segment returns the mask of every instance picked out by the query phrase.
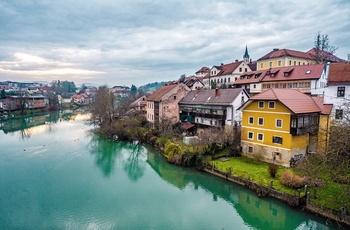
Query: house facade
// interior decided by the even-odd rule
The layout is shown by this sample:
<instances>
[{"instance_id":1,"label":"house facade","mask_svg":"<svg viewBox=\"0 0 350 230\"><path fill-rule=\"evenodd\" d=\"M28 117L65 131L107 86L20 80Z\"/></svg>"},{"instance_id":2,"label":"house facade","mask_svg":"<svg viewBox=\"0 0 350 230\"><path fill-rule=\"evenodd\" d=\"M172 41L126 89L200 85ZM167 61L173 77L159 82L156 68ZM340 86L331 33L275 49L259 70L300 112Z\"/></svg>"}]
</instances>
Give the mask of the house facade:
<instances>
[{"instance_id":1,"label":"house facade","mask_svg":"<svg viewBox=\"0 0 350 230\"><path fill-rule=\"evenodd\" d=\"M179 121L179 111L178 102L190 91L191 91L189 87L184 84L180 83L181 84L175 84L167 85L163 86L156 91L150 96L147 99L147 121L152 124L156 125L165 120L167 120L171 123L175 123Z\"/></svg>"},{"instance_id":2,"label":"house facade","mask_svg":"<svg viewBox=\"0 0 350 230\"><path fill-rule=\"evenodd\" d=\"M279 67L294 66L303 65L314 64L315 62L315 57L311 54L310 53L293 50L287 49L280 49L276 48L257 60L257 70L261 70Z\"/></svg>"},{"instance_id":3,"label":"house facade","mask_svg":"<svg viewBox=\"0 0 350 230\"><path fill-rule=\"evenodd\" d=\"M194 124L199 128L216 127L221 127L237 125L241 125L241 111L237 109L244 104L249 98L248 93L243 89L204 89L189 92L184 98L179 101L180 113L180 120L183 122L188 122Z\"/></svg>"},{"instance_id":4,"label":"house facade","mask_svg":"<svg viewBox=\"0 0 350 230\"><path fill-rule=\"evenodd\" d=\"M325 104L333 104L333 108L331 114L331 119L334 124L340 124L346 121L349 121L350 117L350 74L350 62L345 62L343 63L331 63L330 67L327 86L324 94Z\"/></svg>"},{"instance_id":5,"label":"house facade","mask_svg":"<svg viewBox=\"0 0 350 230\"><path fill-rule=\"evenodd\" d=\"M309 96L293 89L271 89L254 96L242 107L242 120L241 143L243 155L252 156L259 153L265 161L274 163L285 166L289 166L290 160L294 157L299 157L304 155L309 152L317 151L317 135L319 127L319 116L321 110L315 101Z\"/></svg>"}]
</instances>

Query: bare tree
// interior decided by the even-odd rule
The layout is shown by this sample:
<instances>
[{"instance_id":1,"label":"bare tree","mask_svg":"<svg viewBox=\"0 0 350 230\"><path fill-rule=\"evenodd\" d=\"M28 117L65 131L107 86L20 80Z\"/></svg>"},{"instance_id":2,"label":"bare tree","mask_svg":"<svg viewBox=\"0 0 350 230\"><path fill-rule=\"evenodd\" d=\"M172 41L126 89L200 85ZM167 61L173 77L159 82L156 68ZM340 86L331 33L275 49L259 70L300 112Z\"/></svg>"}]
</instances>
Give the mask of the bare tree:
<instances>
[{"instance_id":1,"label":"bare tree","mask_svg":"<svg viewBox=\"0 0 350 230\"><path fill-rule=\"evenodd\" d=\"M91 119L92 123L101 126L99 127L106 125L110 125L113 123L116 113L115 114L114 103L114 98L108 87L105 85L99 87L96 94L94 99L91 105Z\"/></svg>"},{"instance_id":2,"label":"bare tree","mask_svg":"<svg viewBox=\"0 0 350 230\"><path fill-rule=\"evenodd\" d=\"M328 61L329 55L330 54L334 54L338 47L337 47L330 45L328 34L321 34L321 32L319 32L315 35L314 44L315 51L314 55L317 63L324 63Z\"/></svg>"}]
</instances>

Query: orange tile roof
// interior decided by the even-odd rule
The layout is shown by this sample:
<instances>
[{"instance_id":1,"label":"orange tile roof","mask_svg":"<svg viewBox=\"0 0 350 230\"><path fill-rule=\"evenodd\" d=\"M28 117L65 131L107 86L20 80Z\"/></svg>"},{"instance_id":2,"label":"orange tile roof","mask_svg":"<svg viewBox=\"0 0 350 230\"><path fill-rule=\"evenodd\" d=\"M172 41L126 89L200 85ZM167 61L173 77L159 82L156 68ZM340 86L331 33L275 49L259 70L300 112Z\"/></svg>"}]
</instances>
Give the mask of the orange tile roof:
<instances>
[{"instance_id":1,"label":"orange tile roof","mask_svg":"<svg viewBox=\"0 0 350 230\"><path fill-rule=\"evenodd\" d=\"M321 114L329 115L331 113L333 106L334 105L328 104L324 104L324 97L312 97L313 101L314 100L321 110Z\"/></svg>"},{"instance_id":2,"label":"orange tile roof","mask_svg":"<svg viewBox=\"0 0 350 230\"><path fill-rule=\"evenodd\" d=\"M312 113L317 112L321 112L321 110L315 101L309 96L297 90L293 89L281 89L273 88L275 89L270 89L264 92L259 94L252 97L251 100L272 100L279 101L295 114Z\"/></svg>"},{"instance_id":3,"label":"orange tile roof","mask_svg":"<svg viewBox=\"0 0 350 230\"><path fill-rule=\"evenodd\" d=\"M262 82L281 81L299 80L314 79L319 79L321 76L324 68L324 64L317 64L313 65L309 65L291 66L286 67L274 68L270 69L270 74L275 73L275 75L274 76L267 74L262 80ZM290 76L284 76L286 72L290 72Z\"/></svg>"},{"instance_id":4,"label":"orange tile roof","mask_svg":"<svg viewBox=\"0 0 350 230\"><path fill-rule=\"evenodd\" d=\"M243 74L236 80L234 84L237 85L243 84L258 83L263 79L266 74L268 70L258 70L260 71L256 71L246 72ZM256 76L256 75L258 75L257 79Z\"/></svg>"},{"instance_id":5,"label":"orange tile roof","mask_svg":"<svg viewBox=\"0 0 350 230\"><path fill-rule=\"evenodd\" d=\"M328 85L337 84L350 84L350 63L348 62L344 63L332 63L330 66L329 74L328 79Z\"/></svg>"},{"instance_id":6,"label":"orange tile roof","mask_svg":"<svg viewBox=\"0 0 350 230\"><path fill-rule=\"evenodd\" d=\"M178 86L177 84L173 84L171 85L167 85L163 86L156 91L150 96L149 96L147 100L150 101L160 101L163 96L171 90Z\"/></svg>"},{"instance_id":7,"label":"orange tile roof","mask_svg":"<svg viewBox=\"0 0 350 230\"><path fill-rule=\"evenodd\" d=\"M282 57L284 57L286 56L299 58L311 60L315 60L314 56L312 54L304 52L292 50L286 49L274 49L274 50L270 52L262 57L258 59L258 61L270 59Z\"/></svg>"}]
</instances>

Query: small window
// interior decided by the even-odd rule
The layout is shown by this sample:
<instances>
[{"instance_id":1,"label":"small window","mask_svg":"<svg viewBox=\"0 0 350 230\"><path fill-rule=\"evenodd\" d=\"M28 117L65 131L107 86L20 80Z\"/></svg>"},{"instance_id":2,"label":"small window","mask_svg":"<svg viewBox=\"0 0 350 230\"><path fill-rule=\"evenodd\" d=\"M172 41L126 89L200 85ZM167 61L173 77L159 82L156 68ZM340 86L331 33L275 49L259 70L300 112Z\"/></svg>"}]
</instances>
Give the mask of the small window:
<instances>
[{"instance_id":1,"label":"small window","mask_svg":"<svg viewBox=\"0 0 350 230\"><path fill-rule=\"evenodd\" d=\"M264 101L259 101L258 104L258 108L264 108Z\"/></svg>"},{"instance_id":2,"label":"small window","mask_svg":"<svg viewBox=\"0 0 350 230\"><path fill-rule=\"evenodd\" d=\"M249 71L247 70L249 69L245 68L245 72Z\"/></svg>"},{"instance_id":3,"label":"small window","mask_svg":"<svg viewBox=\"0 0 350 230\"><path fill-rule=\"evenodd\" d=\"M253 134L254 136L253 132L248 132L248 139L253 139Z\"/></svg>"},{"instance_id":4,"label":"small window","mask_svg":"<svg viewBox=\"0 0 350 230\"><path fill-rule=\"evenodd\" d=\"M260 66L261 66L262 69L263 67L263 63L262 62Z\"/></svg>"},{"instance_id":5,"label":"small window","mask_svg":"<svg viewBox=\"0 0 350 230\"><path fill-rule=\"evenodd\" d=\"M275 102L273 101L271 101L268 103L269 109L274 109L275 107Z\"/></svg>"},{"instance_id":6,"label":"small window","mask_svg":"<svg viewBox=\"0 0 350 230\"><path fill-rule=\"evenodd\" d=\"M239 71L240 72L242 72L242 68L240 66Z\"/></svg>"},{"instance_id":7,"label":"small window","mask_svg":"<svg viewBox=\"0 0 350 230\"><path fill-rule=\"evenodd\" d=\"M176 96L174 96L174 100L176 100Z\"/></svg>"},{"instance_id":8,"label":"small window","mask_svg":"<svg viewBox=\"0 0 350 230\"><path fill-rule=\"evenodd\" d=\"M272 142L278 144L282 144L282 137L277 136L273 136Z\"/></svg>"},{"instance_id":9,"label":"small window","mask_svg":"<svg viewBox=\"0 0 350 230\"><path fill-rule=\"evenodd\" d=\"M277 127L281 128L282 126L282 120L280 119L276 119L276 127Z\"/></svg>"},{"instance_id":10,"label":"small window","mask_svg":"<svg viewBox=\"0 0 350 230\"><path fill-rule=\"evenodd\" d=\"M250 124L254 124L254 117L249 117L248 123Z\"/></svg>"},{"instance_id":11,"label":"small window","mask_svg":"<svg viewBox=\"0 0 350 230\"><path fill-rule=\"evenodd\" d=\"M345 87L338 87L337 92L337 97L344 97L345 95Z\"/></svg>"},{"instance_id":12,"label":"small window","mask_svg":"<svg viewBox=\"0 0 350 230\"><path fill-rule=\"evenodd\" d=\"M290 59L289 61L289 65L291 66L292 65L292 61Z\"/></svg>"},{"instance_id":13,"label":"small window","mask_svg":"<svg viewBox=\"0 0 350 230\"><path fill-rule=\"evenodd\" d=\"M255 83L253 86L254 90L256 87Z\"/></svg>"},{"instance_id":14,"label":"small window","mask_svg":"<svg viewBox=\"0 0 350 230\"><path fill-rule=\"evenodd\" d=\"M251 153L253 152L253 147L252 146L248 146L248 152Z\"/></svg>"},{"instance_id":15,"label":"small window","mask_svg":"<svg viewBox=\"0 0 350 230\"><path fill-rule=\"evenodd\" d=\"M311 70L307 70L306 73L306 74L310 74L311 72Z\"/></svg>"},{"instance_id":16,"label":"small window","mask_svg":"<svg viewBox=\"0 0 350 230\"><path fill-rule=\"evenodd\" d=\"M290 72L284 72L284 76L286 77L290 75Z\"/></svg>"},{"instance_id":17,"label":"small window","mask_svg":"<svg viewBox=\"0 0 350 230\"><path fill-rule=\"evenodd\" d=\"M336 109L335 118L336 119L340 119L338 120L343 119L343 110L341 109Z\"/></svg>"},{"instance_id":18,"label":"small window","mask_svg":"<svg viewBox=\"0 0 350 230\"><path fill-rule=\"evenodd\" d=\"M258 118L258 123L260 126L264 125L264 119L262 118Z\"/></svg>"},{"instance_id":19,"label":"small window","mask_svg":"<svg viewBox=\"0 0 350 230\"><path fill-rule=\"evenodd\" d=\"M296 66L296 61L294 61L294 66Z\"/></svg>"},{"instance_id":20,"label":"small window","mask_svg":"<svg viewBox=\"0 0 350 230\"><path fill-rule=\"evenodd\" d=\"M272 62L269 62L269 66L271 69L272 65Z\"/></svg>"},{"instance_id":21,"label":"small window","mask_svg":"<svg viewBox=\"0 0 350 230\"><path fill-rule=\"evenodd\" d=\"M281 61L278 61L278 66L281 66Z\"/></svg>"},{"instance_id":22,"label":"small window","mask_svg":"<svg viewBox=\"0 0 350 230\"><path fill-rule=\"evenodd\" d=\"M258 139L259 141L263 141L263 134L262 133L258 133Z\"/></svg>"}]
</instances>

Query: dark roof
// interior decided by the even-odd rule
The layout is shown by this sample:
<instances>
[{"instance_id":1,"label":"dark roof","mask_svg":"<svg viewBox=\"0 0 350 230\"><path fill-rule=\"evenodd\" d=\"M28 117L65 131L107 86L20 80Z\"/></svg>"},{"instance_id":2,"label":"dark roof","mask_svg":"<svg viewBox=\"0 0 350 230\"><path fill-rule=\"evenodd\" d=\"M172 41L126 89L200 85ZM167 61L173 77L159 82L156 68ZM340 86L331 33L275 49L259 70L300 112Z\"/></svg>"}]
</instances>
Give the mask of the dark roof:
<instances>
[{"instance_id":1,"label":"dark roof","mask_svg":"<svg viewBox=\"0 0 350 230\"><path fill-rule=\"evenodd\" d=\"M342 59L329 52L322 50L318 50L315 48L313 48L306 52L312 55L313 55L316 59L318 54L319 55L326 61L331 62L342 62L346 61Z\"/></svg>"},{"instance_id":2,"label":"dark roof","mask_svg":"<svg viewBox=\"0 0 350 230\"><path fill-rule=\"evenodd\" d=\"M179 85L175 84L170 84L172 85L167 85L163 86L156 91L150 96L149 96L147 100L152 101L160 101L163 96L167 93Z\"/></svg>"},{"instance_id":3,"label":"dark roof","mask_svg":"<svg viewBox=\"0 0 350 230\"><path fill-rule=\"evenodd\" d=\"M242 89L238 88L234 89L215 89L199 90L194 90L190 92L183 98L179 101L179 104L192 104L211 105L228 105L232 103L237 96L239 96L242 91Z\"/></svg>"},{"instance_id":4,"label":"dark roof","mask_svg":"<svg viewBox=\"0 0 350 230\"><path fill-rule=\"evenodd\" d=\"M311 60L315 60L314 56L309 53L298 51L286 49L275 49L270 52L262 57L258 59L258 61L270 59L282 57L284 57L286 56L299 58Z\"/></svg>"},{"instance_id":5,"label":"dark roof","mask_svg":"<svg viewBox=\"0 0 350 230\"><path fill-rule=\"evenodd\" d=\"M337 84L350 84L350 63L348 62L346 63L331 63L330 66L329 74L328 79L328 85Z\"/></svg>"},{"instance_id":6,"label":"dark roof","mask_svg":"<svg viewBox=\"0 0 350 230\"><path fill-rule=\"evenodd\" d=\"M317 112L321 112L321 110L315 101L309 96L297 90L293 89L281 89L273 88L252 97L251 100L274 100L279 101L295 114L312 113Z\"/></svg>"},{"instance_id":7,"label":"dark roof","mask_svg":"<svg viewBox=\"0 0 350 230\"><path fill-rule=\"evenodd\" d=\"M206 73L210 71L211 70L207 67L202 67L201 69L194 73L197 73L195 74L200 73Z\"/></svg>"}]
</instances>

